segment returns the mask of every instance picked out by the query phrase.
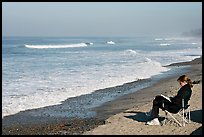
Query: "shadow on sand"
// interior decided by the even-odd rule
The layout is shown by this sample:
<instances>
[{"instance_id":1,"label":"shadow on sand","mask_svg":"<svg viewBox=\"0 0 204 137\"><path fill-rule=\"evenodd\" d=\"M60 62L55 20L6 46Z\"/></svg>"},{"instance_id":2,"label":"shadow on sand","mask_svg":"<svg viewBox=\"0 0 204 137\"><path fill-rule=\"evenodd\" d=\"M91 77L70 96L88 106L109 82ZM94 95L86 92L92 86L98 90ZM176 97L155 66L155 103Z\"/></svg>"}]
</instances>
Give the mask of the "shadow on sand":
<instances>
[{"instance_id":1,"label":"shadow on sand","mask_svg":"<svg viewBox=\"0 0 204 137\"><path fill-rule=\"evenodd\" d=\"M202 110L194 110L196 111L191 111L190 115L191 113L191 121L199 123L202 123ZM202 135L202 126L200 127L191 133L190 135Z\"/></svg>"},{"instance_id":2,"label":"shadow on sand","mask_svg":"<svg viewBox=\"0 0 204 137\"><path fill-rule=\"evenodd\" d=\"M133 113L136 115L125 116L123 117L129 118L135 120L139 122L146 122L150 120L148 116L146 116L145 112L135 111L126 111L123 113Z\"/></svg>"},{"instance_id":3,"label":"shadow on sand","mask_svg":"<svg viewBox=\"0 0 204 137\"><path fill-rule=\"evenodd\" d=\"M196 111L192 111L190 112L191 116L191 121L199 123L202 123L202 110L194 110Z\"/></svg>"},{"instance_id":4,"label":"shadow on sand","mask_svg":"<svg viewBox=\"0 0 204 137\"><path fill-rule=\"evenodd\" d=\"M151 117L148 116L144 113L146 112L134 111L126 111L123 113L135 113L135 115L125 116L123 117L129 118L135 120L139 122L145 122L145 123L150 120L151 120ZM163 121L164 119L164 117L159 117L159 119L158 117L159 121Z\"/></svg>"},{"instance_id":5,"label":"shadow on sand","mask_svg":"<svg viewBox=\"0 0 204 137\"><path fill-rule=\"evenodd\" d=\"M129 118L135 120L139 122L146 122L150 120L151 119L147 116L146 116L145 112L137 111L126 111L123 113L134 113L134 115L125 116L123 117ZM202 123L202 110L194 110L196 111L192 111L190 112L191 116L191 121L199 123ZM191 135L202 135L202 126L200 127L191 133ZM158 119L161 121L162 119L163 121L163 117L162 117Z\"/></svg>"}]
</instances>

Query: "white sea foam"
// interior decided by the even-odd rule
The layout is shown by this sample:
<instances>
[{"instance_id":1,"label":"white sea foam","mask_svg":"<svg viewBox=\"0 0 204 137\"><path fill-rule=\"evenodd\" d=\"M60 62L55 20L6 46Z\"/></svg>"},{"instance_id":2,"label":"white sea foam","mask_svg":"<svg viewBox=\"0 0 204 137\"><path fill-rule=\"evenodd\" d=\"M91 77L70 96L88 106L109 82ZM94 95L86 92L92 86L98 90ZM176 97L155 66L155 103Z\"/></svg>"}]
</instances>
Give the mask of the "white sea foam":
<instances>
[{"instance_id":1,"label":"white sea foam","mask_svg":"<svg viewBox=\"0 0 204 137\"><path fill-rule=\"evenodd\" d=\"M2 116L10 115L27 109L44 107L45 106L60 104L60 102L68 98L90 93L96 90L114 86L121 85L125 83L134 81L140 79L148 78L152 76L168 70L167 68L161 66L159 62L154 61L149 58L144 59L142 58L138 58L143 63L138 64L137 60L133 59L120 65L108 64L103 66L88 66L79 71L75 70L76 71L61 70L57 72L48 74L50 76L45 78L42 76L34 79L31 77L23 77L17 81L11 86L18 91L17 87L21 86L29 91L33 91L33 94L29 93L28 95L23 96L19 96L15 95L7 101L9 99L4 98ZM107 55L108 57L113 56L117 57L123 54L119 53L116 56L113 52ZM30 81L29 82L28 86L26 81ZM3 90L6 88L5 84ZM56 88L58 87L65 87L63 88ZM153 68L155 69L148 69Z\"/></svg>"},{"instance_id":2,"label":"white sea foam","mask_svg":"<svg viewBox=\"0 0 204 137\"><path fill-rule=\"evenodd\" d=\"M173 39L171 38L166 38L163 40L167 40L168 41Z\"/></svg>"},{"instance_id":3,"label":"white sea foam","mask_svg":"<svg viewBox=\"0 0 204 137\"><path fill-rule=\"evenodd\" d=\"M123 52L127 55L137 55L138 54L137 51L130 49L126 50Z\"/></svg>"},{"instance_id":4,"label":"white sea foam","mask_svg":"<svg viewBox=\"0 0 204 137\"><path fill-rule=\"evenodd\" d=\"M172 44L166 43L161 43L160 46L168 46Z\"/></svg>"},{"instance_id":5,"label":"white sea foam","mask_svg":"<svg viewBox=\"0 0 204 137\"><path fill-rule=\"evenodd\" d=\"M25 44L25 47L30 48L42 49L53 48L74 48L81 47L85 47L88 45L85 43L78 43L76 44L59 45L29 45Z\"/></svg>"},{"instance_id":6,"label":"white sea foam","mask_svg":"<svg viewBox=\"0 0 204 137\"><path fill-rule=\"evenodd\" d=\"M161 63L162 66L168 65L172 63L182 62L189 61L190 61L201 56L202 54L202 50L198 50L197 48L190 48L192 49L187 48L189 49L177 50L163 51L161 52L157 51L153 51L149 53L149 57Z\"/></svg>"},{"instance_id":7,"label":"white sea foam","mask_svg":"<svg viewBox=\"0 0 204 137\"><path fill-rule=\"evenodd\" d=\"M112 41L108 41L107 44L114 44L116 43Z\"/></svg>"},{"instance_id":8,"label":"white sea foam","mask_svg":"<svg viewBox=\"0 0 204 137\"><path fill-rule=\"evenodd\" d=\"M190 44L195 45L199 43L194 43L194 42Z\"/></svg>"},{"instance_id":9,"label":"white sea foam","mask_svg":"<svg viewBox=\"0 0 204 137\"><path fill-rule=\"evenodd\" d=\"M160 41L164 39L161 38L155 38L156 41Z\"/></svg>"}]
</instances>

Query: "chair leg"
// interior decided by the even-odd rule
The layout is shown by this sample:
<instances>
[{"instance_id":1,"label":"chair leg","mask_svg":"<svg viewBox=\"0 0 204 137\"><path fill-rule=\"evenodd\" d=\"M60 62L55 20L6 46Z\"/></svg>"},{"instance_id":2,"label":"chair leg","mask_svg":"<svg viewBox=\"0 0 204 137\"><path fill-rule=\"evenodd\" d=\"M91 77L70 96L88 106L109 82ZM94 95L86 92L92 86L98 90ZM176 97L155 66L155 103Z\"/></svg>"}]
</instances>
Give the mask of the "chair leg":
<instances>
[{"instance_id":1,"label":"chair leg","mask_svg":"<svg viewBox=\"0 0 204 137\"><path fill-rule=\"evenodd\" d=\"M184 115L184 120L186 123L190 123L191 121L190 113L190 109L189 107L186 111L185 113L184 111L185 117Z\"/></svg>"},{"instance_id":2,"label":"chair leg","mask_svg":"<svg viewBox=\"0 0 204 137\"><path fill-rule=\"evenodd\" d=\"M186 123L185 119L185 115L184 117L185 113L185 110L183 109L182 113L183 112L182 116L183 120L183 126L185 126L185 121Z\"/></svg>"},{"instance_id":3,"label":"chair leg","mask_svg":"<svg viewBox=\"0 0 204 137\"><path fill-rule=\"evenodd\" d=\"M188 111L189 117L188 116L189 119L189 124L191 122L190 111L190 107Z\"/></svg>"},{"instance_id":4,"label":"chair leg","mask_svg":"<svg viewBox=\"0 0 204 137\"><path fill-rule=\"evenodd\" d=\"M177 119L172 116L169 112L165 111L166 112L172 117L179 126L183 126L182 125Z\"/></svg>"}]
</instances>

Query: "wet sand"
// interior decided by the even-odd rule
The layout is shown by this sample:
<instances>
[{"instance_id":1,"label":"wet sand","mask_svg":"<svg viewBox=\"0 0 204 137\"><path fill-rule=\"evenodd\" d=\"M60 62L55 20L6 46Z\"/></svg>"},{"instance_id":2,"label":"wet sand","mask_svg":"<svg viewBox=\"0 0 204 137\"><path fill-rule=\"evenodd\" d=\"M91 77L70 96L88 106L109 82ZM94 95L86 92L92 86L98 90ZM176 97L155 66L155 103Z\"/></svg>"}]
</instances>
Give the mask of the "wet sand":
<instances>
[{"instance_id":1,"label":"wet sand","mask_svg":"<svg viewBox=\"0 0 204 137\"><path fill-rule=\"evenodd\" d=\"M72 117L74 118L60 117L53 117L52 115L48 115L43 113L44 111L52 109L54 113L64 106L59 105L32 110L23 111L14 115L9 116L2 119L2 134L5 135L48 135L66 135L91 134L103 134L103 132L90 132L100 127L100 125L107 125L108 119L116 115L124 112L130 109L134 109L149 103L154 96L161 93L164 94L173 94L178 88L176 80L178 76L170 76L167 78L163 79L152 86L143 89L136 92L125 95L118 98L112 101L107 102L100 106L92 109L97 112L96 116L89 118L80 118ZM184 65L190 65L192 66L187 73L192 80L202 79L202 58L189 62L181 63L169 66L170 67L178 67ZM126 84L125 86L131 86L131 82L129 85ZM56 112L61 114L65 113L63 112ZM106 132L110 134L115 134L110 132ZM129 133L123 132L124 135Z\"/></svg>"}]
</instances>

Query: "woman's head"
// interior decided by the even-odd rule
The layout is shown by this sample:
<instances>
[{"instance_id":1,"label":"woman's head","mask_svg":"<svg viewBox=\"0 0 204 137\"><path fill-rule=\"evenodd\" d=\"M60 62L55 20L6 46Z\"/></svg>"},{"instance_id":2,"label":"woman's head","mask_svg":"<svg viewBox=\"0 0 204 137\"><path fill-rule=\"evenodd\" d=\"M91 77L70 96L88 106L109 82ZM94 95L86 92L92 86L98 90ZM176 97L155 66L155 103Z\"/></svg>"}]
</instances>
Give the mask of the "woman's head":
<instances>
[{"instance_id":1,"label":"woman's head","mask_svg":"<svg viewBox=\"0 0 204 137\"><path fill-rule=\"evenodd\" d=\"M187 75L183 75L181 76L176 80L181 84L179 85L183 86L188 83L191 87L193 87L191 79L189 79Z\"/></svg>"}]
</instances>

